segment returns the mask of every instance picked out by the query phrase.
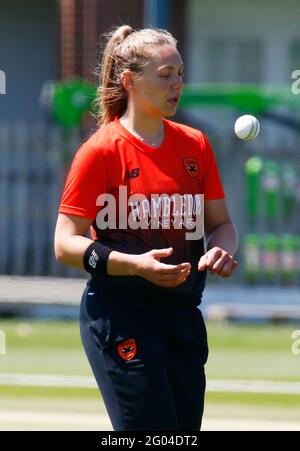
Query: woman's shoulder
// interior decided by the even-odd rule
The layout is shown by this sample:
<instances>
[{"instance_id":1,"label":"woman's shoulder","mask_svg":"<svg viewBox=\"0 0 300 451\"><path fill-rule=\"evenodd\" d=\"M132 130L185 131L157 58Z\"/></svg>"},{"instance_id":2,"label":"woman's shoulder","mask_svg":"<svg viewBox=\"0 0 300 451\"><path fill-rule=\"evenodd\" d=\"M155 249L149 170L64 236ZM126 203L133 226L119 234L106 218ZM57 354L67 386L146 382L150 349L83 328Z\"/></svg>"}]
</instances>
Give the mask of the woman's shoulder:
<instances>
[{"instance_id":1,"label":"woman's shoulder","mask_svg":"<svg viewBox=\"0 0 300 451\"><path fill-rule=\"evenodd\" d=\"M194 128L185 124L180 123L165 119L164 119L174 134L179 135L180 135L184 138L189 139L195 141L199 144L199 142L205 144L206 139L207 139L203 132L200 130Z\"/></svg>"},{"instance_id":2,"label":"woman's shoulder","mask_svg":"<svg viewBox=\"0 0 300 451\"><path fill-rule=\"evenodd\" d=\"M103 127L99 128L83 143L85 147L87 147L102 152L106 150L106 149L110 149L112 148L112 144L116 141L116 136L113 127L110 125L112 124L108 124Z\"/></svg>"}]
</instances>

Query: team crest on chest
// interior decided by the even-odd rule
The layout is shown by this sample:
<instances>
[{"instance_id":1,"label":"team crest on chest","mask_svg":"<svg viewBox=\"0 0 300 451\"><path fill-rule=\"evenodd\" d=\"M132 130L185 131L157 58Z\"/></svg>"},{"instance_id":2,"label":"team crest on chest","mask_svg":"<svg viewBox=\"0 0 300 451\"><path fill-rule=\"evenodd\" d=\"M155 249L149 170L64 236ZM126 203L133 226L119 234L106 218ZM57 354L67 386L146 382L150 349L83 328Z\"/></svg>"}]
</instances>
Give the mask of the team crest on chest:
<instances>
[{"instance_id":1,"label":"team crest on chest","mask_svg":"<svg viewBox=\"0 0 300 451\"><path fill-rule=\"evenodd\" d=\"M183 159L184 166L186 171L191 177L195 178L198 176L199 172L198 163L196 159L192 157L188 157Z\"/></svg>"}]
</instances>

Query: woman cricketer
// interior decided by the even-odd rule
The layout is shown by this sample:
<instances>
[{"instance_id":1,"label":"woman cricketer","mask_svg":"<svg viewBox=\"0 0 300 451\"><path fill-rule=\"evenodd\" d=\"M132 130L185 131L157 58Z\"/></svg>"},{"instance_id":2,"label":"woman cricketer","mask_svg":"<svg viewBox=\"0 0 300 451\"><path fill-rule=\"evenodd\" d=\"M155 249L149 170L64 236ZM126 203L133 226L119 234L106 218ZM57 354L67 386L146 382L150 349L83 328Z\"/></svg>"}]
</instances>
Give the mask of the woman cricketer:
<instances>
[{"instance_id":1,"label":"woman cricketer","mask_svg":"<svg viewBox=\"0 0 300 451\"><path fill-rule=\"evenodd\" d=\"M216 161L206 136L200 131L167 119L175 114L183 88L183 63L173 36L165 30L157 29L135 30L125 24L109 34L102 60L98 92L99 128L77 151L68 175L60 204L55 236L55 253L58 260L68 265L84 269L91 275L82 297L80 316L80 328L83 345L115 431L196 431L200 429L203 412L205 387L204 367L208 354L206 329L199 306L204 288L207 270L221 277L230 277L238 264L233 256L237 250L237 233L228 213Z\"/></svg>"}]
</instances>

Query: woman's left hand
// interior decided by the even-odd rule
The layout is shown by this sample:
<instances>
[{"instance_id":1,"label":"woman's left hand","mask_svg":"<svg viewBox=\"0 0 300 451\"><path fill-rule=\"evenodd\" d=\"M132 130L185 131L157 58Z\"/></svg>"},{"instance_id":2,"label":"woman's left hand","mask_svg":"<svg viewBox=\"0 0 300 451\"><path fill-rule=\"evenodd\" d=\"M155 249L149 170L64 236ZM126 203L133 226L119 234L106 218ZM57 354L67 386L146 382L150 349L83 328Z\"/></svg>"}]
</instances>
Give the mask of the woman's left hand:
<instances>
[{"instance_id":1,"label":"woman's left hand","mask_svg":"<svg viewBox=\"0 0 300 451\"><path fill-rule=\"evenodd\" d=\"M213 247L201 257L198 263L198 270L201 271L207 269L212 273L210 274L215 274L220 276L226 278L231 276L235 270L238 264L234 257L226 251L218 247Z\"/></svg>"}]
</instances>

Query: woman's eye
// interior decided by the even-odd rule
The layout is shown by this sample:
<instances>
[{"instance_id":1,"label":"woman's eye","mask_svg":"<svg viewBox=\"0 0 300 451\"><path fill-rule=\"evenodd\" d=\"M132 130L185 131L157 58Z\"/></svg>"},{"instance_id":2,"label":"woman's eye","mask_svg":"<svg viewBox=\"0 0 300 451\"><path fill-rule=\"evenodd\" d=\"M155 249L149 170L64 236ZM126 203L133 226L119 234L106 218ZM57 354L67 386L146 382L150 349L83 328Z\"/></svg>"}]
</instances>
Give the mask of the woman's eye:
<instances>
[{"instance_id":1,"label":"woman's eye","mask_svg":"<svg viewBox=\"0 0 300 451\"><path fill-rule=\"evenodd\" d=\"M160 78L164 78L166 79L170 78L170 74L162 74L158 76L162 77ZM179 73L178 75L183 78L184 77L184 73Z\"/></svg>"}]
</instances>

